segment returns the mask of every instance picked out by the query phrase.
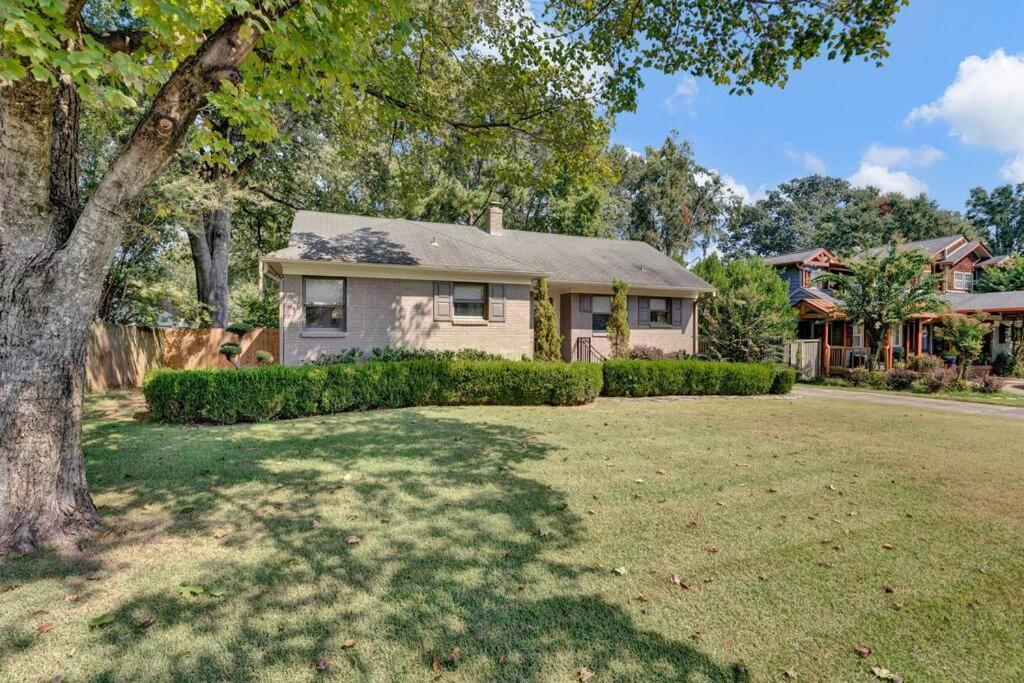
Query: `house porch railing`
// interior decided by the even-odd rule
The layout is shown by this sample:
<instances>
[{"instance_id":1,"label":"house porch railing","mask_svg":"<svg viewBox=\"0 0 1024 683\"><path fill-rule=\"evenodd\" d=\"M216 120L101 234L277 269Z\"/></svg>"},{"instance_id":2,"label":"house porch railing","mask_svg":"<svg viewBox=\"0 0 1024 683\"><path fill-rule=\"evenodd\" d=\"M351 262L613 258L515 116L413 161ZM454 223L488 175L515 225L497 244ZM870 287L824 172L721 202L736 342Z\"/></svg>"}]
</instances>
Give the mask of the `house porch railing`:
<instances>
[{"instance_id":1,"label":"house porch railing","mask_svg":"<svg viewBox=\"0 0 1024 683\"><path fill-rule=\"evenodd\" d=\"M594 348L590 337L578 337L575 342L573 348L572 361L594 362L602 362L608 359L604 355Z\"/></svg>"},{"instance_id":2,"label":"house porch railing","mask_svg":"<svg viewBox=\"0 0 1024 683\"><path fill-rule=\"evenodd\" d=\"M830 373L842 374L847 373L852 369L869 366L870 350L867 346L827 346L826 350L827 354L827 366Z\"/></svg>"}]
</instances>

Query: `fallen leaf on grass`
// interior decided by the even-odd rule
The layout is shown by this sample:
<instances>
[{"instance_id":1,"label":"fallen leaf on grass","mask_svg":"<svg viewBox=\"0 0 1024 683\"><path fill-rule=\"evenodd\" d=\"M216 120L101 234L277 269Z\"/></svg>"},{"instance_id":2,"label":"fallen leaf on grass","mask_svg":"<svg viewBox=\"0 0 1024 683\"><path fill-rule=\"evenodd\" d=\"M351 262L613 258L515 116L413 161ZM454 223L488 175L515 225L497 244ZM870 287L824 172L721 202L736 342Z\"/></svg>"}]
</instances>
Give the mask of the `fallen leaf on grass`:
<instances>
[{"instance_id":1,"label":"fallen leaf on grass","mask_svg":"<svg viewBox=\"0 0 1024 683\"><path fill-rule=\"evenodd\" d=\"M230 529L222 528L214 530L213 536L216 540L220 540L227 536L230 532Z\"/></svg>"},{"instance_id":2,"label":"fallen leaf on grass","mask_svg":"<svg viewBox=\"0 0 1024 683\"><path fill-rule=\"evenodd\" d=\"M115 613L105 613L92 619L87 623L90 629L100 628L113 623L116 619Z\"/></svg>"},{"instance_id":3,"label":"fallen leaf on grass","mask_svg":"<svg viewBox=\"0 0 1024 683\"><path fill-rule=\"evenodd\" d=\"M222 588L213 588L208 591L208 594L213 597L221 597L225 595L226 591Z\"/></svg>"},{"instance_id":4,"label":"fallen leaf on grass","mask_svg":"<svg viewBox=\"0 0 1024 683\"><path fill-rule=\"evenodd\" d=\"M198 585L183 584L180 588L180 594L184 597L193 597L201 594L205 592L205 587Z\"/></svg>"},{"instance_id":5,"label":"fallen leaf on grass","mask_svg":"<svg viewBox=\"0 0 1024 683\"><path fill-rule=\"evenodd\" d=\"M889 550L893 550L895 546L893 544L887 543L882 543L882 548Z\"/></svg>"},{"instance_id":6,"label":"fallen leaf on grass","mask_svg":"<svg viewBox=\"0 0 1024 683\"><path fill-rule=\"evenodd\" d=\"M578 671L578 675L581 682L585 683L591 679L594 675L594 673L586 667L580 667Z\"/></svg>"},{"instance_id":7,"label":"fallen leaf on grass","mask_svg":"<svg viewBox=\"0 0 1024 683\"><path fill-rule=\"evenodd\" d=\"M858 644L855 648L855 650L859 656L863 657L867 657L873 653L873 649L869 646L864 644Z\"/></svg>"},{"instance_id":8,"label":"fallen leaf on grass","mask_svg":"<svg viewBox=\"0 0 1024 683\"><path fill-rule=\"evenodd\" d=\"M79 600L80 596L77 594L69 594L64 597L64 601L67 602L74 602L78 600Z\"/></svg>"},{"instance_id":9,"label":"fallen leaf on grass","mask_svg":"<svg viewBox=\"0 0 1024 683\"><path fill-rule=\"evenodd\" d=\"M361 538L355 534L347 536L345 540L347 544L352 545L360 543Z\"/></svg>"},{"instance_id":10,"label":"fallen leaf on grass","mask_svg":"<svg viewBox=\"0 0 1024 683\"><path fill-rule=\"evenodd\" d=\"M341 643L341 649L350 649L356 646L357 642L355 638L348 638Z\"/></svg>"},{"instance_id":11,"label":"fallen leaf on grass","mask_svg":"<svg viewBox=\"0 0 1024 683\"><path fill-rule=\"evenodd\" d=\"M549 535L550 534L550 530L543 528L539 528L541 529L537 529L536 534L539 537L545 537Z\"/></svg>"},{"instance_id":12,"label":"fallen leaf on grass","mask_svg":"<svg viewBox=\"0 0 1024 683\"><path fill-rule=\"evenodd\" d=\"M871 670L875 677L881 680L887 680L894 681L894 683L903 683L903 677L899 674L890 671L884 667L874 666Z\"/></svg>"},{"instance_id":13,"label":"fallen leaf on grass","mask_svg":"<svg viewBox=\"0 0 1024 683\"><path fill-rule=\"evenodd\" d=\"M623 567L618 567L613 570L616 574L621 575L626 575L627 571L626 567L622 566Z\"/></svg>"},{"instance_id":14,"label":"fallen leaf on grass","mask_svg":"<svg viewBox=\"0 0 1024 683\"><path fill-rule=\"evenodd\" d=\"M316 666L316 671L323 673L329 671L331 667L330 661L327 658L323 657L317 661Z\"/></svg>"},{"instance_id":15,"label":"fallen leaf on grass","mask_svg":"<svg viewBox=\"0 0 1024 683\"><path fill-rule=\"evenodd\" d=\"M707 549L706 549L708 553L718 553L720 549L716 546L711 545L713 546L708 546Z\"/></svg>"},{"instance_id":16,"label":"fallen leaf on grass","mask_svg":"<svg viewBox=\"0 0 1024 683\"><path fill-rule=\"evenodd\" d=\"M37 632L41 634L45 634L52 630L53 627L51 623L47 622L42 622L37 625Z\"/></svg>"},{"instance_id":17,"label":"fallen leaf on grass","mask_svg":"<svg viewBox=\"0 0 1024 683\"><path fill-rule=\"evenodd\" d=\"M786 669L783 673L783 675L786 679L793 680L797 680L797 673L792 669Z\"/></svg>"},{"instance_id":18,"label":"fallen leaf on grass","mask_svg":"<svg viewBox=\"0 0 1024 683\"><path fill-rule=\"evenodd\" d=\"M150 617L145 620L139 624L139 628L143 629L147 629L154 625L157 621L155 617Z\"/></svg>"}]
</instances>

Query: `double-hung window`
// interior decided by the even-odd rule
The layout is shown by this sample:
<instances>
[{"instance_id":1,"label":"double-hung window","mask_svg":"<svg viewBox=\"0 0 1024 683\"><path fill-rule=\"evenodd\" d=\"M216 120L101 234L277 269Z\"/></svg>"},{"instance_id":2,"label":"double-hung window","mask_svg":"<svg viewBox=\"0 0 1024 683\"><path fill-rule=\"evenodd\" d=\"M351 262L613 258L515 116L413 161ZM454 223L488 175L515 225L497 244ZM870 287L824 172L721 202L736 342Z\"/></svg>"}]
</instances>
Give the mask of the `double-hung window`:
<instances>
[{"instance_id":1,"label":"double-hung window","mask_svg":"<svg viewBox=\"0 0 1024 683\"><path fill-rule=\"evenodd\" d=\"M974 285L974 274L970 272L965 272L955 271L953 274L953 289L960 291L973 291Z\"/></svg>"},{"instance_id":2,"label":"double-hung window","mask_svg":"<svg viewBox=\"0 0 1024 683\"><path fill-rule=\"evenodd\" d=\"M903 347L903 324L894 324L892 327L892 344L894 348Z\"/></svg>"},{"instance_id":3,"label":"double-hung window","mask_svg":"<svg viewBox=\"0 0 1024 683\"><path fill-rule=\"evenodd\" d=\"M667 325L671 323L669 300L665 298L649 298L649 322L653 325Z\"/></svg>"},{"instance_id":4,"label":"double-hung window","mask_svg":"<svg viewBox=\"0 0 1024 683\"><path fill-rule=\"evenodd\" d=\"M486 319L486 285L474 283L454 283L453 290L454 314L456 318L470 318L482 320Z\"/></svg>"},{"instance_id":5,"label":"double-hung window","mask_svg":"<svg viewBox=\"0 0 1024 683\"><path fill-rule=\"evenodd\" d=\"M304 326L311 329L346 330L346 278L312 277L303 277Z\"/></svg>"},{"instance_id":6,"label":"double-hung window","mask_svg":"<svg viewBox=\"0 0 1024 683\"><path fill-rule=\"evenodd\" d=\"M851 342L851 346L858 347L864 346L864 342L863 325L858 323L852 325Z\"/></svg>"},{"instance_id":7,"label":"double-hung window","mask_svg":"<svg viewBox=\"0 0 1024 683\"><path fill-rule=\"evenodd\" d=\"M592 296L592 332L607 332L608 323L610 315L611 298L607 296Z\"/></svg>"}]
</instances>

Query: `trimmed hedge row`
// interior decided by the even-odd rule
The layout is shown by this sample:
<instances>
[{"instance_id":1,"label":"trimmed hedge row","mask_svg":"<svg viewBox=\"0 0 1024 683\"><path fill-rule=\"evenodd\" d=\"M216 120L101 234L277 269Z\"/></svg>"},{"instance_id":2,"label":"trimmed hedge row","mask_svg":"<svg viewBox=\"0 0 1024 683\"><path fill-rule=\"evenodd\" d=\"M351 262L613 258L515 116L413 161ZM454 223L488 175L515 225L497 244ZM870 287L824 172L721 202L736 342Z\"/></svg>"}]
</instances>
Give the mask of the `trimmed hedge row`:
<instances>
[{"instance_id":1,"label":"trimmed hedge row","mask_svg":"<svg viewBox=\"0 0 1024 683\"><path fill-rule=\"evenodd\" d=\"M411 361L300 367L274 366L235 370L158 370L146 375L142 389L154 419L176 423L208 422L226 424L374 409L430 405L576 405L590 402L599 395L602 383L601 366L587 363L570 364L511 361L447 361L419 360Z\"/></svg>"},{"instance_id":2,"label":"trimmed hedge row","mask_svg":"<svg viewBox=\"0 0 1024 683\"><path fill-rule=\"evenodd\" d=\"M628 397L679 395L753 395L773 393L789 393L795 380L795 372L790 368L770 365L684 359L680 360L610 360L605 362L603 368L604 387L602 393L607 396Z\"/></svg>"}]
</instances>

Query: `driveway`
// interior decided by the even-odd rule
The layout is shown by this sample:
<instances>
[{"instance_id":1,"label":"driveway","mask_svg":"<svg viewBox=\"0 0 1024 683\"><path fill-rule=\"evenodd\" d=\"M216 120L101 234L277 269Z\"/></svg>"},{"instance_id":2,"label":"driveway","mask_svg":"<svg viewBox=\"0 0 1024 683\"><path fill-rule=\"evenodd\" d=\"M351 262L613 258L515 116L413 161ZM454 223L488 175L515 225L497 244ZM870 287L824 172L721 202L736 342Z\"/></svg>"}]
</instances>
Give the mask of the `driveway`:
<instances>
[{"instance_id":1,"label":"driveway","mask_svg":"<svg viewBox=\"0 0 1024 683\"><path fill-rule=\"evenodd\" d=\"M793 389L792 396L800 397L859 401L877 404L928 409L967 414L988 416L1011 419L1024 420L1024 408L1020 408L922 397L907 394L859 391L797 384Z\"/></svg>"}]
</instances>

